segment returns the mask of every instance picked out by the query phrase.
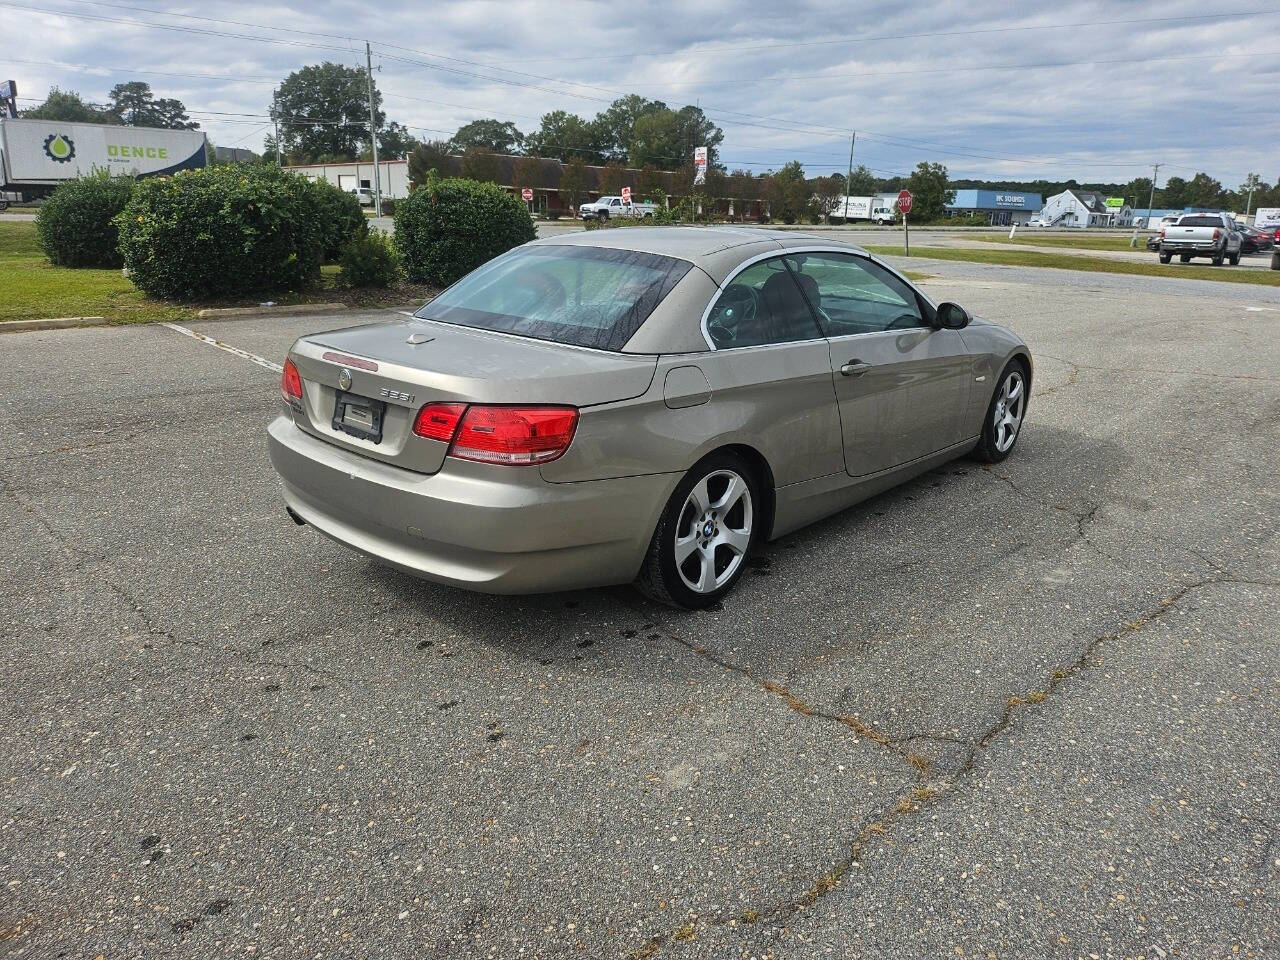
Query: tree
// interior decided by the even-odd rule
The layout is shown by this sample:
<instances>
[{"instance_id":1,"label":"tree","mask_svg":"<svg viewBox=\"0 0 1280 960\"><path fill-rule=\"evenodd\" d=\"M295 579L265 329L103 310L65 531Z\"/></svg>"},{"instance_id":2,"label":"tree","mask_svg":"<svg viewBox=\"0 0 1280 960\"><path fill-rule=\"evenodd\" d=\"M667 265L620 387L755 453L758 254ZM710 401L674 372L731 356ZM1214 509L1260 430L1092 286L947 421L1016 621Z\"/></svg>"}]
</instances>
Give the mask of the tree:
<instances>
[{"instance_id":1,"label":"tree","mask_svg":"<svg viewBox=\"0 0 1280 960\"><path fill-rule=\"evenodd\" d=\"M616 100L592 121L597 140L605 160L613 162L625 162L629 156L636 122L643 114L667 110L666 104L660 101L650 100L638 95L632 94ZM669 165L668 170L678 166L678 160L675 165Z\"/></svg>"},{"instance_id":2,"label":"tree","mask_svg":"<svg viewBox=\"0 0 1280 960\"><path fill-rule=\"evenodd\" d=\"M955 200L955 191L948 188L947 168L939 163L920 162L907 180L907 188L913 195L911 218L920 222L942 219L946 206Z\"/></svg>"},{"instance_id":3,"label":"tree","mask_svg":"<svg viewBox=\"0 0 1280 960\"><path fill-rule=\"evenodd\" d=\"M678 141L681 147L678 155L683 159L692 159L694 148L702 145L708 148L708 167L719 167L719 147L724 138L723 132L717 125L707 118L699 106L687 105L677 112L678 132Z\"/></svg>"},{"instance_id":4,"label":"tree","mask_svg":"<svg viewBox=\"0 0 1280 960\"><path fill-rule=\"evenodd\" d=\"M483 148L475 147L468 150L464 155L461 162L461 169L462 177L483 182L499 183L499 167L495 154Z\"/></svg>"},{"instance_id":5,"label":"tree","mask_svg":"<svg viewBox=\"0 0 1280 960\"><path fill-rule=\"evenodd\" d=\"M500 121L495 119L483 119L468 123L458 129L450 141L451 148L458 153L465 153L473 149L482 149L491 153L504 154L512 154L519 151L525 139L513 123Z\"/></svg>"},{"instance_id":6,"label":"tree","mask_svg":"<svg viewBox=\"0 0 1280 960\"><path fill-rule=\"evenodd\" d=\"M453 164L447 143L440 141L427 141L415 145L408 157L408 174L411 185L417 186L427 183L429 171L434 170L441 176L446 176L453 168Z\"/></svg>"},{"instance_id":7,"label":"tree","mask_svg":"<svg viewBox=\"0 0 1280 960\"><path fill-rule=\"evenodd\" d=\"M542 179L542 163L537 157L522 156L515 163L513 173L513 181L512 185L517 196L521 196L521 191L526 187L534 189L544 186Z\"/></svg>"},{"instance_id":8,"label":"tree","mask_svg":"<svg viewBox=\"0 0 1280 960\"><path fill-rule=\"evenodd\" d=\"M844 178L839 176L817 177L812 183L812 195L810 203L810 213L815 222L820 222L841 206L844 192ZM841 211L842 217L845 212Z\"/></svg>"},{"instance_id":9,"label":"tree","mask_svg":"<svg viewBox=\"0 0 1280 960\"><path fill-rule=\"evenodd\" d=\"M668 193L666 180L661 171L651 164L646 164L640 171L638 178L638 194L641 199L664 206L666 205Z\"/></svg>"},{"instance_id":10,"label":"tree","mask_svg":"<svg viewBox=\"0 0 1280 960\"><path fill-rule=\"evenodd\" d=\"M405 158L416 146L418 142L403 125L393 121L387 124L378 134L379 160L393 159L397 160Z\"/></svg>"},{"instance_id":11,"label":"tree","mask_svg":"<svg viewBox=\"0 0 1280 960\"><path fill-rule=\"evenodd\" d=\"M794 223L807 211L810 197L809 189L802 165L799 161L791 161L783 166L779 171L769 174L762 180L763 197L768 203L771 217L779 219L788 224Z\"/></svg>"},{"instance_id":12,"label":"tree","mask_svg":"<svg viewBox=\"0 0 1280 960\"><path fill-rule=\"evenodd\" d=\"M850 196L864 196L876 194L878 187L878 180L869 168L861 163L853 168L849 181L844 192Z\"/></svg>"},{"instance_id":13,"label":"tree","mask_svg":"<svg viewBox=\"0 0 1280 960\"><path fill-rule=\"evenodd\" d=\"M685 153L682 149L680 120L675 112L664 107L640 115L632 126L626 152L632 167L640 167L649 164L668 170L675 169L680 165Z\"/></svg>"},{"instance_id":14,"label":"tree","mask_svg":"<svg viewBox=\"0 0 1280 960\"><path fill-rule=\"evenodd\" d=\"M1163 206L1167 208L1176 209L1189 205L1187 180L1176 176L1170 176L1166 182L1165 186L1160 192L1163 198Z\"/></svg>"},{"instance_id":15,"label":"tree","mask_svg":"<svg viewBox=\"0 0 1280 960\"><path fill-rule=\"evenodd\" d=\"M109 93L110 109L121 124L130 126L155 127L173 129L196 129L198 124L190 120L181 101L170 98L155 99L148 83L137 81L116 84Z\"/></svg>"},{"instance_id":16,"label":"tree","mask_svg":"<svg viewBox=\"0 0 1280 960\"><path fill-rule=\"evenodd\" d=\"M303 67L287 76L278 89L271 115L279 121L281 145L292 158L305 163L324 155L354 160L368 144L369 104L365 70L331 62ZM381 109L381 93L374 87L375 123L380 130L386 116Z\"/></svg>"},{"instance_id":17,"label":"tree","mask_svg":"<svg viewBox=\"0 0 1280 960\"><path fill-rule=\"evenodd\" d=\"M45 101L33 109L22 111L22 117L30 119L39 119L62 122L79 122L109 124L115 124L119 121L109 111L85 102L79 93L72 91L63 91L56 87L52 87Z\"/></svg>"},{"instance_id":18,"label":"tree","mask_svg":"<svg viewBox=\"0 0 1280 960\"><path fill-rule=\"evenodd\" d=\"M1224 192L1221 182L1202 172L1197 172L1187 186L1187 202L1192 206L1208 208L1216 208L1224 205Z\"/></svg>"},{"instance_id":19,"label":"tree","mask_svg":"<svg viewBox=\"0 0 1280 960\"><path fill-rule=\"evenodd\" d=\"M624 166L617 162L610 162L603 167L599 174L599 194L604 195L619 195L622 187L629 184L630 176Z\"/></svg>"},{"instance_id":20,"label":"tree","mask_svg":"<svg viewBox=\"0 0 1280 960\"><path fill-rule=\"evenodd\" d=\"M601 161L596 129L580 117L562 110L555 110L542 116L539 129L525 137L525 149L530 154L558 159L566 163L576 156L585 163L597 163Z\"/></svg>"},{"instance_id":21,"label":"tree","mask_svg":"<svg viewBox=\"0 0 1280 960\"><path fill-rule=\"evenodd\" d=\"M575 156L569 160L563 169L559 189L559 196L561 200L572 213L576 214L580 203L585 202L588 195L587 175L586 164L580 156Z\"/></svg>"}]
</instances>

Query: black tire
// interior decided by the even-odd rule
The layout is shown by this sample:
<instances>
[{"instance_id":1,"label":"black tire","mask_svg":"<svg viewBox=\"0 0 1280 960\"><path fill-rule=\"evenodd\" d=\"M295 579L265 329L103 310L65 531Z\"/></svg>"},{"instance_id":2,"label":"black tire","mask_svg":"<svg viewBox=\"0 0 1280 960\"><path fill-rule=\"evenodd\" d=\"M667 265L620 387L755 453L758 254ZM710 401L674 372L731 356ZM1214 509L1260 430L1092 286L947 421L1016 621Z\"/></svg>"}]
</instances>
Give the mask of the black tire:
<instances>
[{"instance_id":1,"label":"black tire","mask_svg":"<svg viewBox=\"0 0 1280 960\"><path fill-rule=\"evenodd\" d=\"M1230 265L1235 266L1239 265L1240 259L1240 253L1238 252L1229 255L1228 258Z\"/></svg>"},{"instance_id":2,"label":"black tire","mask_svg":"<svg viewBox=\"0 0 1280 960\"><path fill-rule=\"evenodd\" d=\"M1179 258L1181 263L1190 263L1193 255L1187 254L1180 254Z\"/></svg>"},{"instance_id":3,"label":"black tire","mask_svg":"<svg viewBox=\"0 0 1280 960\"><path fill-rule=\"evenodd\" d=\"M1172 256L1171 252L1165 252L1161 251L1159 255L1159 261L1163 264L1167 264L1171 262Z\"/></svg>"},{"instance_id":4,"label":"black tire","mask_svg":"<svg viewBox=\"0 0 1280 960\"><path fill-rule=\"evenodd\" d=\"M1272 252L1270 268L1272 270L1280 271L1280 248L1278 248Z\"/></svg>"},{"instance_id":5,"label":"black tire","mask_svg":"<svg viewBox=\"0 0 1280 960\"><path fill-rule=\"evenodd\" d=\"M609 212L605 210L597 212L597 219L603 221L609 220L610 216Z\"/></svg>"},{"instance_id":6,"label":"black tire","mask_svg":"<svg viewBox=\"0 0 1280 960\"><path fill-rule=\"evenodd\" d=\"M1022 360L1015 358L1006 365L998 378L984 418L981 436L973 452L973 456L981 462L990 463L998 463L1007 458L1012 451L1020 434L1020 428L1025 419L1028 406L1030 385L1027 366ZM1015 373L1021 378L1020 411L1017 425L1011 442L1002 450L996 427L996 410L1003 394L1006 381Z\"/></svg>"},{"instance_id":7,"label":"black tire","mask_svg":"<svg viewBox=\"0 0 1280 960\"><path fill-rule=\"evenodd\" d=\"M721 451L709 455L694 465L674 490L658 522L636 584L639 590L656 601L689 609L701 609L713 605L733 589L747 567L746 558L762 534L761 525L766 515L759 479L746 461L730 451ZM717 519L725 526L746 524L747 547L737 558L735 567L729 571L729 551L712 549L713 577L718 559L725 559L725 580L717 587L701 593L688 586L676 563L676 541L683 527L697 538L700 518L687 510L691 493L706 477L719 482L727 472L742 479L746 484L745 508L739 503L730 504L730 511ZM685 559L686 567L696 559L701 571L705 554L696 549Z\"/></svg>"}]
</instances>

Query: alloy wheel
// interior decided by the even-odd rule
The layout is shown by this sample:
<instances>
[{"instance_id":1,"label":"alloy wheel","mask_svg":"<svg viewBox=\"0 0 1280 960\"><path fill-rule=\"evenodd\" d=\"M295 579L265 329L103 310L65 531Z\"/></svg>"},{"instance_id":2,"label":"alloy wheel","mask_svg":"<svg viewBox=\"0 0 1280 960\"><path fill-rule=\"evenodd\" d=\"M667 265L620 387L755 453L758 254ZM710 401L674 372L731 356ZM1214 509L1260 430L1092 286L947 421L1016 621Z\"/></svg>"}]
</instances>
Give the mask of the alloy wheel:
<instances>
[{"instance_id":1,"label":"alloy wheel","mask_svg":"<svg viewBox=\"0 0 1280 960\"><path fill-rule=\"evenodd\" d=\"M753 529L753 507L750 489L745 479L732 469L718 469L706 475L691 489L678 517L674 536L675 565L684 584L695 593L704 594L711 593L728 583L736 574L750 545Z\"/></svg>"},{"instance_id":2,"label":"alloy wheel","mask_svg":"<svg viewBox=\"0 0 1280 960\"><path fill-rule=\"evenodd\" d=\"M1005 453L1011 448L1018 434L1025 409L1025 382L1022 372L1015 369L1008 373L997 395L992 421L995 447L998 452Z\"/></svg>"}]
</instances>

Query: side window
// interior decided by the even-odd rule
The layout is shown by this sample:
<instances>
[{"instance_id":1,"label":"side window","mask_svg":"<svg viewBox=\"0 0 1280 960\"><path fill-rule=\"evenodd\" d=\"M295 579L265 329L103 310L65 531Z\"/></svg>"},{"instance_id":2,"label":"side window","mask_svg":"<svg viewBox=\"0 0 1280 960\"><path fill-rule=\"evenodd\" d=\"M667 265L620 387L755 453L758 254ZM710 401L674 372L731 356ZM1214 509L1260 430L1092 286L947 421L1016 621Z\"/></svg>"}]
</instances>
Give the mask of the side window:
<instances>
[{"instance_id":1,"label":"side window","mask_svg":"<svg viewBox=\"0 0 1280 960\"><path fill-rule=\"evenodd\" d=\"M717 349L817 339L821 333L794 277L781 256L752 265L737 275L721 293L712 308L707 320L707 331Z\"/></svg>"},{"instance_id":2,"label":"side window","mask_svg":"<svg viewBox=\"0 0 1280 960\"><path fill-rule=\"evenodd\" d=\"M827 336L834 337L856 334L923 327L928 325L922 317L919 302L911 288L897 277L865 258L850 254L832 253L793 254L791 260L809 299L817 309Z\"/></svg>"}]
</instances>

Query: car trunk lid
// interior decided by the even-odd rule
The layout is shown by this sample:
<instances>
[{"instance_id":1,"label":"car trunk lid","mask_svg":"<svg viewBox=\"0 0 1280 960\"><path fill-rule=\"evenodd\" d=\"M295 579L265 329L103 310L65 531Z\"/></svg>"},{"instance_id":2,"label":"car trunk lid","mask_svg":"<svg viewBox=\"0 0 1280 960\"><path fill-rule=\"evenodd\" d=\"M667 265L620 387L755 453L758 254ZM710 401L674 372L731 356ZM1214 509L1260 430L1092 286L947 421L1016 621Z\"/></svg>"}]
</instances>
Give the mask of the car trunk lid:
<instances>
[{"instance_id":1,"label":"car trunk lid","mask_svg":"<svg viewBox=\"0 0 1280 960\"><path fill-rule=\"evenodd\" d=\"M470 404L558 404L585 407L637 397L648 389L656 368L657 357L616 353L523 338L437 322L407 319L314 334L297 341L291 353L303 381L303 398L293 414L299 427L329 442L379 460L429 475L441 468L449 443L414 435L413 421L421 407L430 402L458 402Z\"/></svg>"}]
</instances>

